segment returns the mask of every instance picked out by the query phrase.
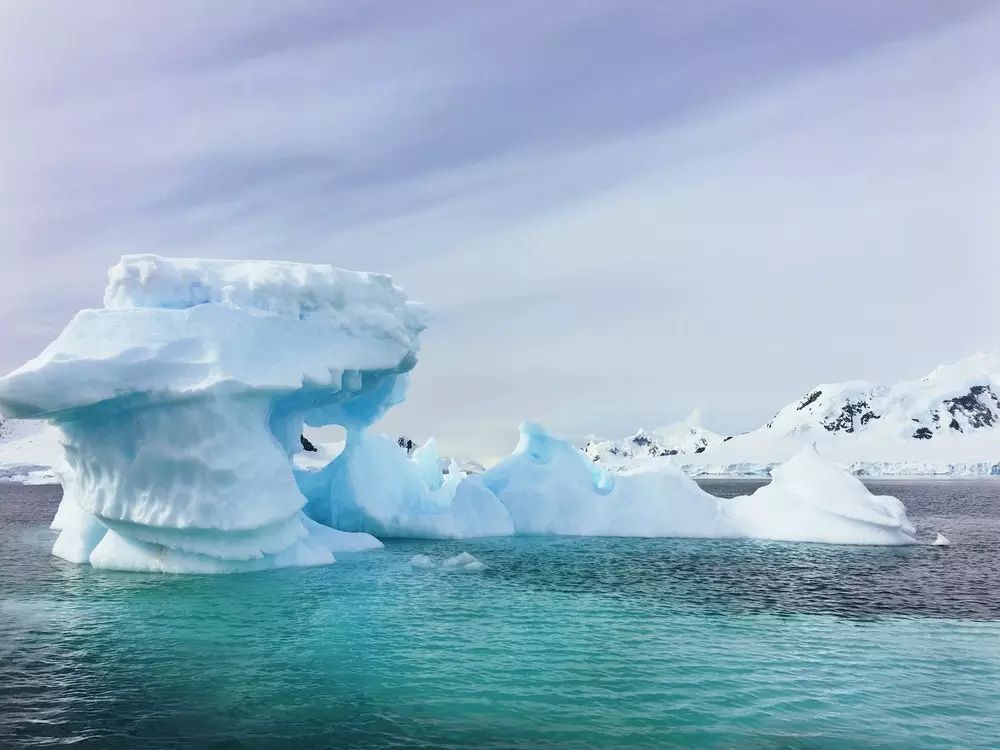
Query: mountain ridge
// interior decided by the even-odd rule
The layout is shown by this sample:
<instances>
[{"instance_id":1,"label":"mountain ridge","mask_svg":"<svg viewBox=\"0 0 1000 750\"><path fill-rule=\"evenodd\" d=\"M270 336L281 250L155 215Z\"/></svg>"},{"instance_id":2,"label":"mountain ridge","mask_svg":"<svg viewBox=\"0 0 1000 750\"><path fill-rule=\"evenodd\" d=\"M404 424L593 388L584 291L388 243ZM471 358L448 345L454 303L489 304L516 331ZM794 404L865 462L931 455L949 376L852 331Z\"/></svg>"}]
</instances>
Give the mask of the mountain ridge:
<instances>
[{"instance_id":1,"label":"mountain ridge","mask_svg":"<svg viewBox=\"0 0 1000 750\"><path fill-rule=\"evenodd\" d=\"M889 385L855 380L817 385L777 411L768 423L744 434L722 437L698 425L691 425L690 431L702 430L708 441L697 445L675 439L647 442L648 434L642 431L623 440L589 441L584 451L596 462L615 463L622 469L637 461L670 458L692 475L767 476L773 466L787 459L806 444L816 443L822 452L858 474L885 476L967 476L1000 475L1000 351L983 351L953 362L941 364L922 377ZM671 436L684 435L683 430L675 429Z\"/></svg>"}]
</instances>

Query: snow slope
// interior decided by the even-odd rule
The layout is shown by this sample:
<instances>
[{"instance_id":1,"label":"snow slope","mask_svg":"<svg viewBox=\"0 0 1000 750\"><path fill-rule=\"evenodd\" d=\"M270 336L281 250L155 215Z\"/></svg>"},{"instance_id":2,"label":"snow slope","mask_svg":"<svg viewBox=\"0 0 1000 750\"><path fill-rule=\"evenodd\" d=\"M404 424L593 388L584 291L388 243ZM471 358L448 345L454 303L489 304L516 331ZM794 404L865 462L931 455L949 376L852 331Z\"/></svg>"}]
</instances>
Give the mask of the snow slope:
<instances>
[{"instance_id":1,"label":"snow slope","mask_svg":"<svg viewBox=\"0 0 1000 750\"><path fill-rule=\"evenodd\" d=\"M16 420L0 418L0 481L10 481L28 484L55 484L59 482L57 471L64 461L59 429L40 420Z\"/></svg>"}]
</instances>

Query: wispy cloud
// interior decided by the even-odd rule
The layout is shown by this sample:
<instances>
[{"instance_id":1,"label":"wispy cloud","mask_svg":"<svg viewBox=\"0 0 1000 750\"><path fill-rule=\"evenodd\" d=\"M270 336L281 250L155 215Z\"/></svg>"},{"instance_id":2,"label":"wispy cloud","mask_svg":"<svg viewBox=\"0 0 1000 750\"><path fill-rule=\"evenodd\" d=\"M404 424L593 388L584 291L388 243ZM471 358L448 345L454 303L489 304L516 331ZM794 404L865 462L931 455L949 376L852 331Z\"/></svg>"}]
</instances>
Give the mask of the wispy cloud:
<instances>
[{"instance_id":1,"label":"wispy cloud","mask_svg":"<svg viewBox=\"0 0 1000 750\"><path fill-rule=\"evenodd\" d=\"M0 225L6 278L0 368L9 369L35 353L75 308L97 303L105 267L123 252L314 259L387 272L436 311L408 402L388 417L388 429L440 434L447 449L499 454L520 417L540 418L569 433L614 432L681 416L698 404L719 429L748 428L817 379L911 377L940 359L997 343L998 304L983 281L1000 270L995 200L1000 162L995 45L1000 19L985 3L812 3L726 2L665 6L660 3L252 3L240 7L196 3L9 4L0 27L0 100L6 116L0 142Z\"/></svg>"}]
</instances>

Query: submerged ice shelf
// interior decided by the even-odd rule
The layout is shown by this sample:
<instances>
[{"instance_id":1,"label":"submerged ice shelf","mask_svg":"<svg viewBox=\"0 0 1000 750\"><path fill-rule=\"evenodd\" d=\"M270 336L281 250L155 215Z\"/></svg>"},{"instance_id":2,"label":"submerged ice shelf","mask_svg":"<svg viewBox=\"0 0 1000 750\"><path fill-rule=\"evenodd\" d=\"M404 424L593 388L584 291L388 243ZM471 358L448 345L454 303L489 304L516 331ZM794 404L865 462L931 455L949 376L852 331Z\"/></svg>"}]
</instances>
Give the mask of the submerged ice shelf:
<instances>
[{"instance_id":1,"label":"submerged ice shelf","mask_svg":"<svg viewBox=\"0 0 1000 750\"><path fill-rule=\"evenodd\" d=\"M172 572L225 572L334 562L334 552L379 548L382 537L459 538L521 534L754 538L858 544L907 544L916 541L902 505L895 498L874 497L855 479L807 448L776 471L772 484L745 498L728 500L711 496L669 463L650 469L605 471L567 441L526 422L514 454L481 475L465 476L454 463L444 474L433 443L408 456L394 441L367 428L405 395L407 373L415 364L425 313L385 276L288 262L186 260L128 255L110 270L103 309L81 311L40 355L0 381L0 409L6 417L47 419L60 433L67 460L60 471L65 495L52 527L61 531L52 552L65 559L104 568ZM294 465L303 426L343 425L347 444L337 457L319 468Z\"/></svg>"}]
</instances>

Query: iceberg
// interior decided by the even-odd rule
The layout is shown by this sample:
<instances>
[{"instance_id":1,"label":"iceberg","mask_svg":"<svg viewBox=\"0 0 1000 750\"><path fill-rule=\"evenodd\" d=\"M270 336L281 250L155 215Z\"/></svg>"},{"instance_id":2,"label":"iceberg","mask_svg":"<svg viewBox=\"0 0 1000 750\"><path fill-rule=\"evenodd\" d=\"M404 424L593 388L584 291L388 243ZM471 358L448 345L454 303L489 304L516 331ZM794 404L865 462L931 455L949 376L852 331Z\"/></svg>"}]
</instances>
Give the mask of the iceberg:
<instances>
[{"instance_id":1,"label":"iceberg","mask_svg":"<svg viewBox=\"0 0 1000 750\"><path fill-rule=\"evenodd\" d=\"M483 485L499 498L510 514L516 534L536 535L621 536L654 537L739 537L739 531L725 518L715 498L669 463L654 471L616 472L604 470L566 439L551 434L538 424L527 422L521 425L519 443L512 454L479 477Z\"/></svg>"},{"instance_id":2,"label":"iceberg","mask_svg":"<svg viewBox=\"0 0 1000 750\"><path fill-rule=\"evenodd\" d=\"M510 512L517 533L652 537L740 538L843 544L903 545L917 543L903 504L894 497L872 495L860 480L819 455L814 446L807 447L774 472L772 482L748 496L729 499L716 497L701 489L696 482L669 461L616 472L605 470L566 440L550 434L537 424L527 423L521 427L521 439L513 454L483 475L480 480L497 495Z\"/></svg>"},{"instance_id":3,"label":"iceberg","mask_svg":"<svg viewBox=\"0 0 1000 750\"><path fill-rule=\"evenodd\" d=\"M325 524L384 537L413 538L461 538L516 535L554 535L754 539L841 544L903 545L917 543L914 530L899 499L871 494L861 481L808 447L775 470L771 483L744 497L716 498L669 461L618 471L606 470L567 440L530 421L521 425L519 442L512 454L484 473L462 477L457 471L441 473L433 444L423 448L429 455L407 456L390 437L366 434L349 434L345 451L321 472L298 472L300 487L309 498L308 513Z\"/></svg>"},{"instance_id":4,"label":"iceberg","mask_svg":"<svg viewBox=\"0 0 1000 750\"><path fill-rule=\"evenodd\" d=\"M343 452L321 470L297 470L295 475L302 493L308 498L307 513L319 522L335 528L387 537L431 538L452 539L511 535L515 531L509 513L500 500L476 476L465 477L454 465L446 476L439 467L436 450L431 442L415 452L412 458L390 437L361 430L349 430Z\"/></svg>"},{"instance_id":5,"label":"iceberg","mask_svg":"<svg viewBox=\"0 0 1000 750\"><path fill-rule=\"evenodd\" d=\"M132 255L111 268L102 309L82 310L39 356L0 380L0 410L12 418L43 418L58 428L65 451L64 497L54 525L61 531L53 552L71 561L129 570L220 572L333 562L335 552L379 545L374 537L328 534L301 512L306 502L294 478L290 457L299 450L302 424L341 424L355 431L372 423L405 394L406 374L414 365L425 314L387 276L346 271L329 266L283 262L168 259L152 255Z\"/></svg>"},{"instance_id":6,"label":"iceberg","mask_svg":"<svg viewBox=\"0 0 1000 750\"><path fill-rule=\"evenodd\" d=\"M304 263L174 259L131 254L110 269L103 308L80 311L42 354L0 380L0 411L8 418L45 420L58 435L66 459L59 470L65 494L51 527L59 531L52 553L68 561L110 569L176 573L221 573L333 563L336 554L381 548L378 537L463 538L520 535L560 535L776 539L850 544L912 544L916 534L897 498L872 496L862 483L808 447L775 470L772 483L745 498L721 499L707 493L668 459L609 471L564 439L531 422L523 423L515 452L487 471L467 475L456 462L442 459L433 440L409 453L397 441L367 429L406 395L408 372L414 367L426 314L385 276ZM347 435L341 450L319 450L303 437L303 428L340 425ZM442 567L482 571L484 564L465 553L443 562ZM417 555L414 568L435 564Z\"/></svg>"},{"instance_id":7,"label":"iceberg","mask_svg":"<svg viewBox=\"0 0 1000 750\"><path fill-rule=\"evenodd\" d=\"M873 496L859 479L818 454L815 445L809 445L773 471L771 483L760 488L751 495L729 499L720 499L720 504L730 520L747 538L845 544L899 545L916 543L914 526L908 520L903 503L893 496Z\"/></svg>"},{"instance_id":8,"label":"iceberg","mask_svg":"<svg viewBox=\"0 0 1000 750\"><path fill-rule=\"evenodd\" d=\"M933 546L950 546L951 542L947 537L940 533L937 533L935 540L932 543Z\"/></svg>"}]
</instances>

